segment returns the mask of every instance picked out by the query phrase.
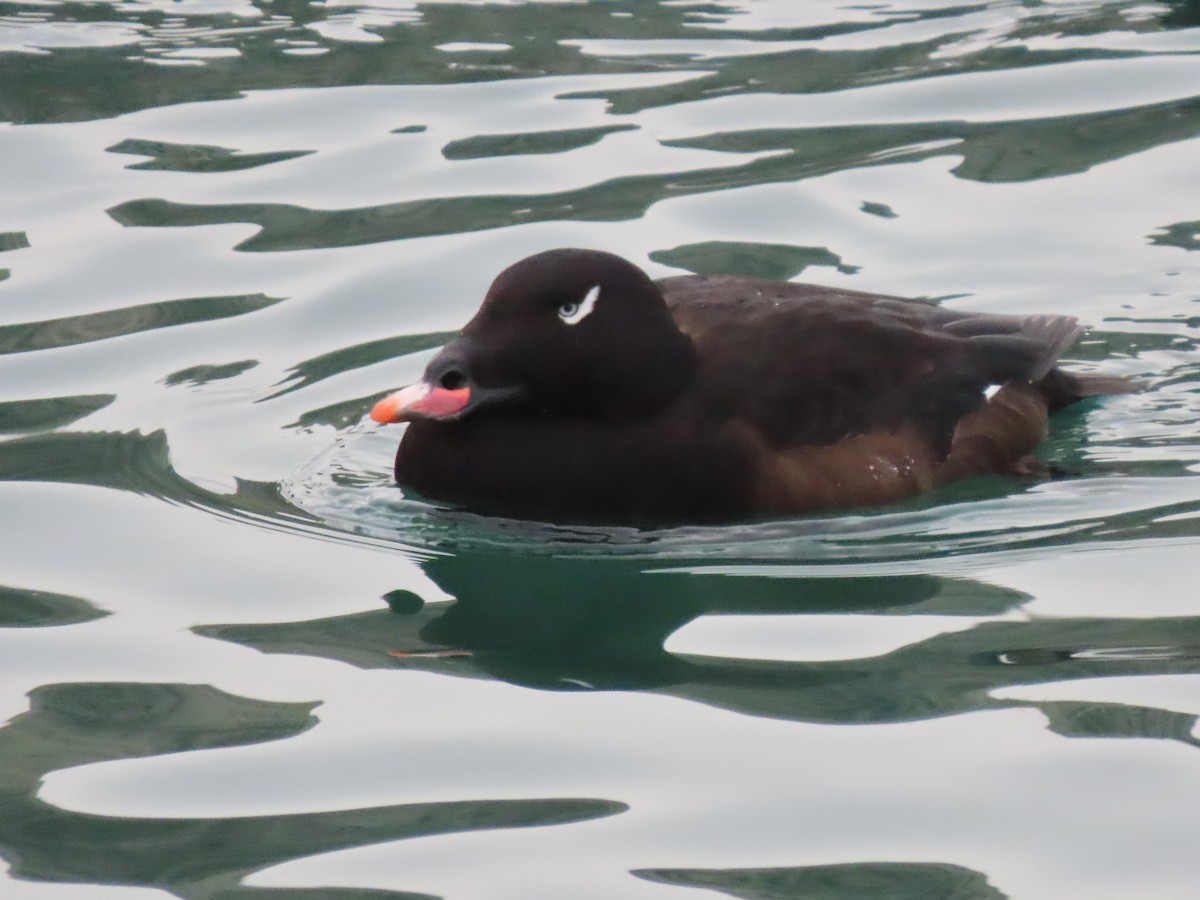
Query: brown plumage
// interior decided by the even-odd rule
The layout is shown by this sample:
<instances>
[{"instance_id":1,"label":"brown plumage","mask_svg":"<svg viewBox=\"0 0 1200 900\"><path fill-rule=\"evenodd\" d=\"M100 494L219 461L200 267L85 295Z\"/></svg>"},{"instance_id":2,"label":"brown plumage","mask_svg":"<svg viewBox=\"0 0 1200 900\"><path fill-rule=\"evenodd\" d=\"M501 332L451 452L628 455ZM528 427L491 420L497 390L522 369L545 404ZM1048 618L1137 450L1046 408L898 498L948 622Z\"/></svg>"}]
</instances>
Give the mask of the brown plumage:
<instances>
[{"instance_id":1,"label":"brown plumage","mask_svg":"<svg viewBox=\"0 0 1200 900\"><path fill-rule=\"evenodd\" d=\"M653 283L640 269L614 255L584 250L554 250L518 262L498 276L474 319L428 366L424 381L379 402L372 414L378 421L411 421L396 457L396 480L423 495L487 512L556 520L655 523L722 520L871 505L907 497L972 474L1028 472L1031 452L1045 435L1049 413L1084 396L1130 390L1122 379L1072 376L1054 366L1082 331L1074 319L1062 316L999 316L949 310L924 302L809 285L729 277L682 276Z\"/></svg>"}]
</instances>

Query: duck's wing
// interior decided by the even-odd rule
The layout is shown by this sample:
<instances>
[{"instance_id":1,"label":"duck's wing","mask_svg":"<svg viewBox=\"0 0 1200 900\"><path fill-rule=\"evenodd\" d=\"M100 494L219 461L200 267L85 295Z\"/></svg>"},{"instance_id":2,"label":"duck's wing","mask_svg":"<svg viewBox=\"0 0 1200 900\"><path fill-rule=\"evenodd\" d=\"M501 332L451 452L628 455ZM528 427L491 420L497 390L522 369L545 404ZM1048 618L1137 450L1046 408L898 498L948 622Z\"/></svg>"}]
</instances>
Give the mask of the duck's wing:
<instances>
[{"instance_id":1,"label":"duck's wing","mask_svg":"<svg viewBox=\"0 0 1200 900\"><path fill-rule=\"evenodd\" d=\"M745 421L776 447L829 445L852 436L916 428L940 456L948 452L958 421L985 404L993 386L1041 382L1083 331L1074 318L1063 316L1000 316L948 310L926 302L809 285L722 277L684 276L659 282L678 326L693 339L701 360L699 391L716 415Z\"/></svg>"}]
</instances>

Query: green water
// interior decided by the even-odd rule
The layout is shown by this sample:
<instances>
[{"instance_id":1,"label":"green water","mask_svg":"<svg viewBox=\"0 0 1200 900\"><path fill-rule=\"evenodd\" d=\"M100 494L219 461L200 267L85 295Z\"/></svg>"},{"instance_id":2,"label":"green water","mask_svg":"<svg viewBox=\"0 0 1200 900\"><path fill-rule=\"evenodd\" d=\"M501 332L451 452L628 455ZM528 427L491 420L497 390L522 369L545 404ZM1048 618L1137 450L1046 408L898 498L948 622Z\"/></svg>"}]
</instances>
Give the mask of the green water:
<instances>
[{"instance_id":1,"label":"green water","mask_svg":"<svg viewBox=\"0 0 1200 900\"><path fill-rule=\"evenodd\" d=\"M1200 835L1200 126L1200 10L1194 2L637 2L329 2L0 0L0 898L22 900L502 898L1195 898ZM474 310L495 272L524 255L563 244L615 250L655 273L730 272L926 297L966 309L1073 314L1091 326L1069 366L1137 377L1146 391L1085 404L1058 417L1042 456L1065 474L1050 481L980 480L883 510L712 528L600 529L489 519L403 497L389 475L399 432L363 421L373 400L412 379Z\"/></svg>"}]
</instances>

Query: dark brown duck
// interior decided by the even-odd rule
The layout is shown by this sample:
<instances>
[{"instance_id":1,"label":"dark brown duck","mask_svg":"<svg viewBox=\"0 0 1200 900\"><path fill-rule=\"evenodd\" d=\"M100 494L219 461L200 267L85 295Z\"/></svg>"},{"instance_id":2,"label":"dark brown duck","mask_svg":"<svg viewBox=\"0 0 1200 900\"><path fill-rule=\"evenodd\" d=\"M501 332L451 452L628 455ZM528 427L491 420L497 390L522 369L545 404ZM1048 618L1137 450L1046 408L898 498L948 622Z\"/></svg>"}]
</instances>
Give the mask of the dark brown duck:
<instances>
[{"instance_id":1,"label":"dark brown duck","mask_svg":"<svg viewBox=\"0 0 1200 900\"><path fill-rule=\"evenodd\" d=\"M559 248L521 260L497 276L473 320L429 363L422 381L381 400L371 412L376 422L410 422L395 459L396 481L426 497L485 512L558 521L662 523L729 520L887 503L970 475L1036 472L1031 453L1046 434L1048 414L1083 397L1131 390L1125 379L1064 373L1055 364L1083 331L1072 317L990 315L944 309L925 302L802 284L732 277L682 276L656 281L617 255Z\"/></svg>"}]
</instances>

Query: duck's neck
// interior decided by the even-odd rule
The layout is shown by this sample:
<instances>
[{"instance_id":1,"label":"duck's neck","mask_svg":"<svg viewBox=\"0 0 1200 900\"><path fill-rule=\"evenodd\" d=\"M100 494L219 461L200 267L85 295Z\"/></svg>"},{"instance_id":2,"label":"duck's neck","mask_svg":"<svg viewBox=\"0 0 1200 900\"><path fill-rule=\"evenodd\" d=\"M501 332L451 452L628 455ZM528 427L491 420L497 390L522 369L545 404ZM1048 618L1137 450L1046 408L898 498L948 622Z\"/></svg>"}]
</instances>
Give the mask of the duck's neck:
<instances>
[{"instance_id":1,"label":"duck's neck","mask_svg":"<svg viewBox=\"0 0 1200 900\"><path fill-rule=\"evenodd\" d=\"M698 364L697 351L691 339L677 329L672 321L670 331L658 333L653 341L640 342L633 336L621 350L625 358L621 364L607 369L605 383L601 384L597 396L604 398L597 412L603 417L624 420L642 418L652 415L669 405L693 382Z\"/></svg>"}]
</instances>

